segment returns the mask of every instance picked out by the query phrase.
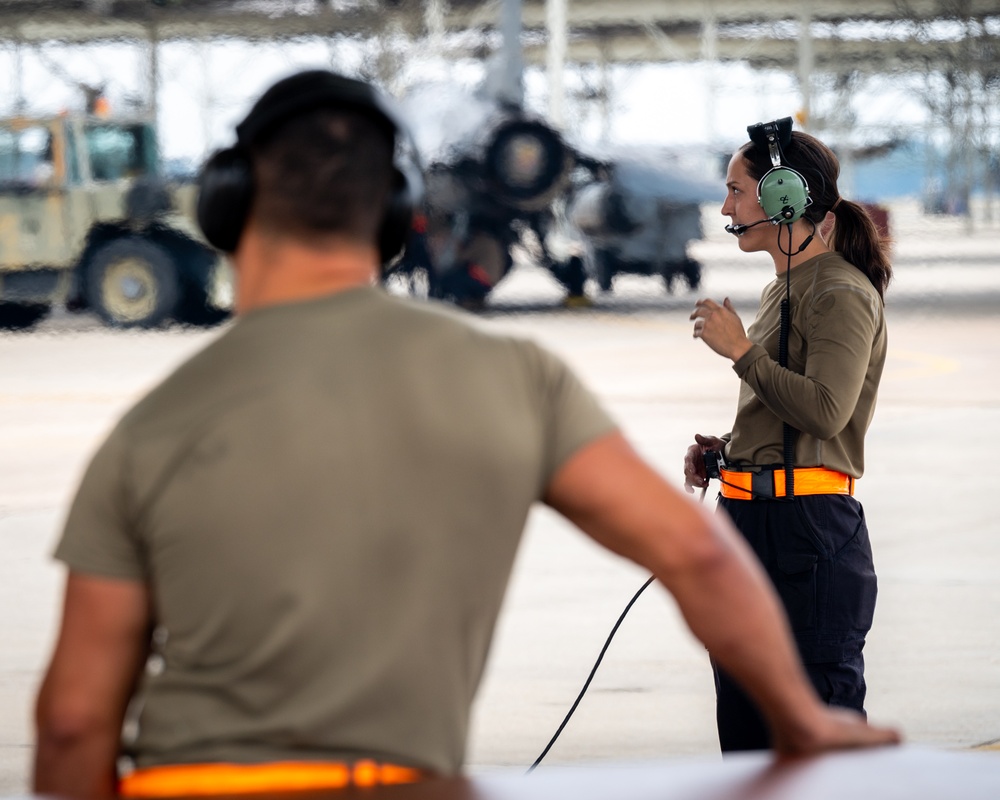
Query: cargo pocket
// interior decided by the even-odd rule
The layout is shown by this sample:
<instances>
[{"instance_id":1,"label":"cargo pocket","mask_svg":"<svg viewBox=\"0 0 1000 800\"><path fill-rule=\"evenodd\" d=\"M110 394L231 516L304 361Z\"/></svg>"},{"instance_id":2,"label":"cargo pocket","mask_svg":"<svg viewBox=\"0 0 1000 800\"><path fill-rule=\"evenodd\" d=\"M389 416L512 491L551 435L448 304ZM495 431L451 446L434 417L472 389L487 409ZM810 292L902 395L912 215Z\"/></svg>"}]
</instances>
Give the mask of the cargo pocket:
<instances>
[{"instance_id":1,"label":"cargo pocket","mask_svg":"<svg viewBox=\"0 0 1000 800\"><path fill-rule=\"evenodd\" d=\"M877 580L866 528L862 523L848 543L835 554L832 562L830 625L835 630L867 633L872 625L877 595Z\"/></svg>"},{"instance_id":2,"label":"cargo pocket","mask_svg":"<svg viewBox=\"0 0 1000 800\"><path fill-rule=\"evenodd\" d=\"M777 591L782 601L794 632L814 629L816 625L817 609L817 571L818 555L803 553L779 553L776 560L777 574L773 576Z\"/></svg>"}]
</instances>

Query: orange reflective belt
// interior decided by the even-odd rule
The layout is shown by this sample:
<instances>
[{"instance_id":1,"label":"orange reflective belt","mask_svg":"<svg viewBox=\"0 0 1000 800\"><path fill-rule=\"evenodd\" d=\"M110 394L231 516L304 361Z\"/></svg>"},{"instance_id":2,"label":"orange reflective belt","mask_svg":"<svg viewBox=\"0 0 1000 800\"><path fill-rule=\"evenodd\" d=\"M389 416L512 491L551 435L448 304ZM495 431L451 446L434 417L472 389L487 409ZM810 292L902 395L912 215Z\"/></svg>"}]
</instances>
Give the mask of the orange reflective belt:
<instances>
[{"instance_id":1,"label":"orange reflective belt","mask_svg":"<svg viewBox=\"0 0 1000 800\"><path fill-rule=\"evenodd\" d=\"M758 497L785 497L785 472L782 468L768 469L758 474L755 482L755 472L721 469L722 482L721 493L725 498L748 500ZM794 468L794 496L825 494L853 495L855 479L843 473L821 467ZM761 477L766 478L767 488L773 492L761 491Z\"/></svg>"},{"instance_id":2,"label":"orange reflective belt","mask_svg":"<svg viewBox=\"0 0 1000 800\"><path fill-rule=\"evenodd\" d=\"M185 796L204 796L297 790L331 789L412 783L432 777L428 772L417 769L365 760L350 764L323 762L280 762L257 764L241 764L219 763L169 765L136 769L119 780L118 792L120 797L135 798L155 798Z\"/></svg>"}]
</instances>

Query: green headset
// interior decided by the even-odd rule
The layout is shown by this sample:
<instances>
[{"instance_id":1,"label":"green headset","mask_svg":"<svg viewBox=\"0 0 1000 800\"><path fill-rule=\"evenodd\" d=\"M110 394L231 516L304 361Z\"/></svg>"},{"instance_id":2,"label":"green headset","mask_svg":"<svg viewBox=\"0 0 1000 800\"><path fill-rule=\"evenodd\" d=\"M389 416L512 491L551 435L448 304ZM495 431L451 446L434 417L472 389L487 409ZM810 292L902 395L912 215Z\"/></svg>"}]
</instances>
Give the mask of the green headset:
<instances>
[{"instance_id":1,"label":"green headset","mask_svg":"<svg viewBox=\"0 0 1000 800\"><path fill-rule=\"evenodd\" d=\"M766 147L773 167L762 176L757 185L757 199L760 206L773 224L791 224L802 217L807 207L812 203L807 182L799 172L781 163L782 148L791 143L792 121L791 116L774 121L748 126L747 130L750 140L761 147Z\"/></svg>"}]
</instances>

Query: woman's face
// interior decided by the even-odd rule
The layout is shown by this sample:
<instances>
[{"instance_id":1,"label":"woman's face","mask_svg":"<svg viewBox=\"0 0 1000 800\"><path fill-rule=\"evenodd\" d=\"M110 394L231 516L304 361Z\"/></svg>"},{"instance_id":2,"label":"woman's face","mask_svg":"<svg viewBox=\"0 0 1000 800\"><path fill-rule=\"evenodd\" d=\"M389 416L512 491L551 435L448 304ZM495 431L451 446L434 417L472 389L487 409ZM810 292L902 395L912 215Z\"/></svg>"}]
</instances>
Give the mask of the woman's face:
<instances>
[{"instance_id":1,"label":"woman's face","mask_svg":"<svg viewBox=\"0 0 1000 800\"><path fill-rule=\"evenodd\" d=\"M745 158L739 151L731 159L728 166L726 178L727 195L721 210L722 215L729 216L732 224L749 225L768 218L758 203L756 191L758 181L750 176ZM737 237L740 249L746 252L754 252L767 249L775 240L773 224L765 223L748 229Z\"/></svg>"}]
</instances>

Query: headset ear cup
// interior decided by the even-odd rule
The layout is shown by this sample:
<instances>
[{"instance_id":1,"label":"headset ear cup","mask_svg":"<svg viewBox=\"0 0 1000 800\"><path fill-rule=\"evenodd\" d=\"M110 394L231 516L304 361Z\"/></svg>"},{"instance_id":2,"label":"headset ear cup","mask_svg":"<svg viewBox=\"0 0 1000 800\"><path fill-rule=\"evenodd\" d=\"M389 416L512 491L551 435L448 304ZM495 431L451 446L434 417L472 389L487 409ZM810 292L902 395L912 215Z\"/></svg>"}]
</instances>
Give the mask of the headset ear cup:
<instances>
[{"instance_id":1,"label":"headset ear cup","mask_svg":"<svg viewBox=\"0 0 1000 800\"><path fill-rule=\"evenodd\" d=\"M808 186L803 176L793 169L786 167L777 167L768 171L760 180L757 187L758 201L767 216L779 224L789 224L801 218L807 208L811 203Z\"/></svg>"},{"instance_id":2,"label":"headset ear cup","mask_svg":"<svg viewBox=\"0 0 1000 800\"><path fill-rule=\"evenodd\" d=\"M250 161L239 148L228 148L217 152L208 159L199 175L196 214L198 223L207 241L219 250L228 253L235 252L248 217L253 197L253 176Z\"/></svg>"},{"instance_id":3,"label":"headset ear cup","mask_svg":"<svg viewBox=\"0 0 1000 800\"><path fill-rule=\"evenodd\" d=\"M411 229L416 199L416 193L412 180L404 170L393 168L393 181L378 234L378 241L381 263L384 268L402 254Z\"/></svg>"}]
</instances>

